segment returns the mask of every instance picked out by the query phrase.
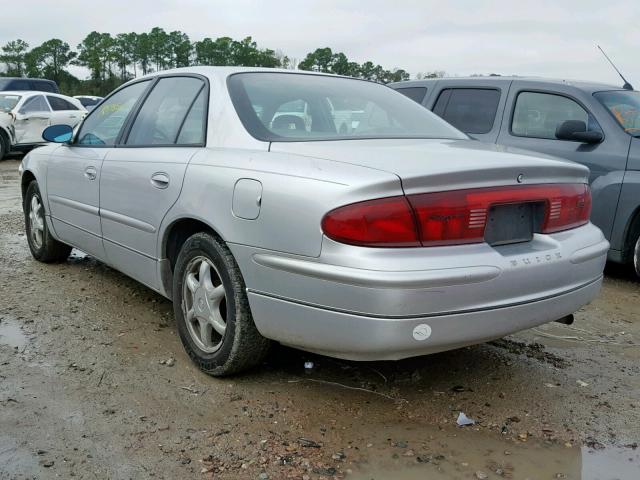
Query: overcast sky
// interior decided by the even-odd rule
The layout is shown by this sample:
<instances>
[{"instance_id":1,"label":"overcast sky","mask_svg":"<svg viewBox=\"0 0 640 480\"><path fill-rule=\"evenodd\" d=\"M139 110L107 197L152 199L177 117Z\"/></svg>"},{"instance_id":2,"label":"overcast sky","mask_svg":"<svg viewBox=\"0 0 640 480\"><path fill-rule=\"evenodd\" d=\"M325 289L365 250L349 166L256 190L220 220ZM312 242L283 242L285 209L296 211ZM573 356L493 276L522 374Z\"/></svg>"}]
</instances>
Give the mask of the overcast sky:
<instances>
[{"instance_id":1,"label":"overcast sky","mask_svg":"<svg viewBox=\"0 0 640 480\"><path fill-rule=\"evenodd\" d=\"M512 1L380 0L233 0L101 0L25 0L11 2L10 8L3 8L0 18L0 44L20 37L33 46L53 37L61 38L74 47L92 30L111 33L147 31L154 26L186 32L193 41L206 37L230 36L237 39L251 35L260 46L282 51L290 57L300 60L312 49L328 46L359 62L370 60L387 68L401 67L412 73L441 70L454 75L489 73L546 76L621 83L614 71L607 65L595 45L600 44L617 64L630 82L640 89L640 2L636 0L619 1L563 0Z\"/></svg>"}]
</instances>

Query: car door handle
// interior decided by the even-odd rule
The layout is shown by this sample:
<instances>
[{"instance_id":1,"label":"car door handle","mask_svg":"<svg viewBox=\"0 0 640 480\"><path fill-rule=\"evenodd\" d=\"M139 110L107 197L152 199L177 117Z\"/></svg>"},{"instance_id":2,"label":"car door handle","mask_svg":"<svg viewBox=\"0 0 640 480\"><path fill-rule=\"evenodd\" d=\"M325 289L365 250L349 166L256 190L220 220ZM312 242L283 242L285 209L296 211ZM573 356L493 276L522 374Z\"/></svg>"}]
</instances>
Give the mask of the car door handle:
<instances>
[{"instance_id":1,"label":"car door handle","mask_svg":"<svg viewBox=\"0 0 640 480\"><path fill-rule=\"evenodd\" d=\"M168 174L161 172L157 172L152 175L150 181L153 186L160 189L166 189L169 185L170 179Z\"/></svg>"},{"instance_id":2,"label":"car door handle","mask_svg":"<svg viewBox=\"0 0 640 480\"><path fill-rule=\"evenodd\" d=\"M95 167L91 166L90 166L85 169L84 174L85 177L90 180L94 180L97 176L97 171Z\"/></svg>"}]
</instances>

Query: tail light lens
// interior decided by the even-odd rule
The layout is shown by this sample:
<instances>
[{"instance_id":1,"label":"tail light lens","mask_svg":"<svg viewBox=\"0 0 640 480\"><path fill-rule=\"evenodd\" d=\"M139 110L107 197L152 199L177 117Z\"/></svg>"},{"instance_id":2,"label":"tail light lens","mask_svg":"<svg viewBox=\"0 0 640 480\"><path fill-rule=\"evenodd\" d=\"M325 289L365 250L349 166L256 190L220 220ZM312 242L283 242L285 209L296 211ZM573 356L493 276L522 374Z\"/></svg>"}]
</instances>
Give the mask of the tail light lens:
<instances>
[{"instance_id":1,"label":"tail light lens","mask_svg":"<svg viewBox=\"0 0 640 480\"><path fill-rule=\"evenodd\" d=\"M362 246L375 247L416 247L421 245L418 236L413 212L405 196L397 196L356 203L335 209L325 215L322 221L323 232L330 238L338 242Z\"/></svg>"},{"instance_id":2,"label":"tail light lens","mask_svg":"<svg viewBox=\"0 0 640 480\"><path fill-rule=\"evenodd\" d=\"M532 202L543 202L545 206L545 217L539 233L551 233L570 229L588 223L591 210L591 197L589 187L583 184L549 184L539 185L494 187L440 192L386 198L351 204L331 211L322 220L322 229L327 236L338 242L371 247L408 247L454 245L483 242L485 229L490 207L497 205Z\"/></svg>"}]
</instances>

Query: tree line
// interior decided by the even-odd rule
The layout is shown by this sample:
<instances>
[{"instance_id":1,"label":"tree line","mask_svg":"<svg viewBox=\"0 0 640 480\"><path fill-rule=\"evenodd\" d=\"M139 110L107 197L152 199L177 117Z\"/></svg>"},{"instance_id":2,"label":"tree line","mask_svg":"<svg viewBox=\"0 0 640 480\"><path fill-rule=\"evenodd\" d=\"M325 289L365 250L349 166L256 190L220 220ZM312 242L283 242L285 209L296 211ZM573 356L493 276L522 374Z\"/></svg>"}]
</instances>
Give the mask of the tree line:
<instances>
[{"instance_id":1,"label":"tree line","mask_svg":"<svg viewBox=\"0 0 640 480\"><path fill-rule=\"evenodd\" d=\"M54 38L32 48L26 41L19 39L10 41L1 47L0 59L5 69L0 75L47 78L56 81L63 93L104 95L123 83L140 75L171 68L201 65L265 67L275 67L316 71L356 77L383 83L408 80L410 76L408 72L399 68L388 70L370 60L361 64L351 60L342 52L333 52L331 48L319 48L307 54L303 60L298 62L279 51L259 47L251 36L238 41L229 37L207 38L193 42L186 33L179 31L168 32L159 27L154 27L147 33L122 33L115 35L94 31L88 34L75 49L61 39ZM71 65L86 67L90 73L89 79L83 80L72 75L68 70ZM417 76L422 78L441 76L443 72L434 72Z\"/></svg>"}]
</instances>

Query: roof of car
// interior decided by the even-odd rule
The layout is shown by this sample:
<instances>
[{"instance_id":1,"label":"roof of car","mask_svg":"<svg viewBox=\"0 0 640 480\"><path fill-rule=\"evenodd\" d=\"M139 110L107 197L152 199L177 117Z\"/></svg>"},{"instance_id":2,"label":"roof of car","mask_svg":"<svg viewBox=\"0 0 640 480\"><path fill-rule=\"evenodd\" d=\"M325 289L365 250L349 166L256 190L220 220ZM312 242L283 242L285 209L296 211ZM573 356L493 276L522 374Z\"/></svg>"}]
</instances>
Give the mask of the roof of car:
<instances>
[{"instance_id":1,"label":"roof of car","mask_svg":"<svg viewBox=\"0 0 640 480\"><path fill-rule=\"evenodd\" d=\"M43 81L51 83L55 83L55 81L48 79L39 78L27 77L1 77L2 79L11 80L32 80Z\"/></svg>"},{"instance_id":2,"label":"roof of car","mask_svg":"<svg viewBox=\"0 0 640 480\"><path fill-rule=\"evenodd\" d=\"M525 81L549 86L561 84L574 87L584 91L593 92L607 90L621 90L622 86L611 84L576 80L535 77L505 76L484 76L480 77L454 77L434 78L418 80L412 80L390 84L391 87L397 88L422 85L426 85L438 81L457 81L468 82L472 84L489 83L505 83L515 81Z\"/></svg>"},{"instance_id":3,"label":"roof of car","mask_svg":"<svg viewBox=\"0 0 640 480\"><path fill-rule=\"evenodd\" d=\"M54 96L64 98L73 98L66 95L61 94L53 92L48 92L36 90L20 90L12 91L8 90L6 91L0 91L0 94L4 95L8 94L9 95L30 96L39 95L43 95Z\"/></svg>"},{"instance_id":4,"label":"roof of car","mask_svg":"<svg viewBox=\"0 0 640 480\"><path fill-rule=\"evenodd\" d=\"M188 67L178 68L151 73L143 77L139 77L134 80L147 77L150 78L160 75L164 75L178 73L191 73L203 75L209 77L215 77L224 78L235 73L261 72L280 73L322 75L336 77L340 77L340 75L302 70L295 70L278 68L258 67L223 66L196 66L194 67Z\"/></svg>"},{"instance_id":5,"label":"roof of car","mask_svg":"<svg viewBox=\"0 0 640 480\"><path fill-rule=\"evenodd\" d=\"M8 90L4 91L0 91L0 94L5 95L9 95L28 96L38 94L43 94L46 92L39 91L25 90L21 91L19 90L15 91Z\"/></svg>"}]
</instances>

